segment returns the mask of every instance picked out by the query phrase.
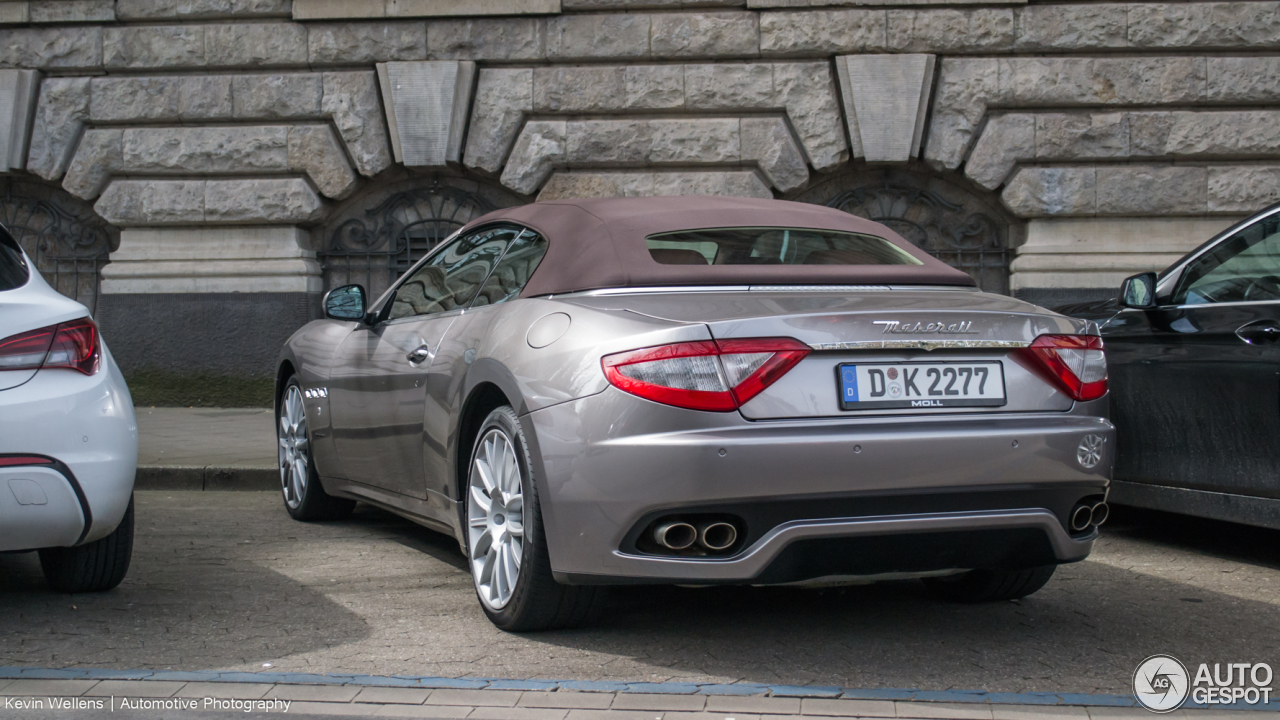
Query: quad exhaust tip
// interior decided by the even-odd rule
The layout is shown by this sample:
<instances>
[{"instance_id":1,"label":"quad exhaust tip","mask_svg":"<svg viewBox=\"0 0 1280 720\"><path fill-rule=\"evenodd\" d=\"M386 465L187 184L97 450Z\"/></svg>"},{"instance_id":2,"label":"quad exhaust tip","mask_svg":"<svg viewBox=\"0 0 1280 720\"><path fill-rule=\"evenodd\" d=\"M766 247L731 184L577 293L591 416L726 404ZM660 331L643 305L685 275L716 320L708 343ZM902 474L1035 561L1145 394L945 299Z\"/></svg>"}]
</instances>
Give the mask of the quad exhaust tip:
<instances>
[{"instance_id":1,"label":"quad exhaust tip","mask_svg":"<svg viewBox=\"0 0 1280 720\"><path fill-rule=\"evenodd\" d=\"M1073 532L1084 532L1090 528L1103 524L1109 516L1109 506L1104 502L1099 502L1094 504L1082 503L1074 508L1070 517L1070 524Z\"/></svg>"},{"instance_id":2,"label":"quad exhaust tip","mask_svg":"<svg viewBox=\"0 0 1280 720\"><path fill-rule=\"evenodd\" d=\"M683 522L669 522L659 525L654 531L654 539L659 545L672 550L682 550L691 547L700 535L693 525Z\"/></svg>"},{"instance_id":3,"label":"quad exhaust tip","mask_svg":"<svg viewBox=\"0 0 1280 720\"><path fill-rule=\"evenodd\" d=\"M1094 526L1100 526L1106 521L1109 516L1109 506L1104 502L1093 505L1091 511L1090 524Z\"/></svg>"},{"instance_id":4,"label":"quad exhaust tip","mask_svg":"<svg viewBox=\"0 0 1280 720\"><path fill-rule=\"evenodd\" d=\"M728 549L736 542L738 531L732 524L724 522L713 522L701 526L698 530L698 540L701 545L709 550L718 551Z\"/></svg>"}]
</instances>

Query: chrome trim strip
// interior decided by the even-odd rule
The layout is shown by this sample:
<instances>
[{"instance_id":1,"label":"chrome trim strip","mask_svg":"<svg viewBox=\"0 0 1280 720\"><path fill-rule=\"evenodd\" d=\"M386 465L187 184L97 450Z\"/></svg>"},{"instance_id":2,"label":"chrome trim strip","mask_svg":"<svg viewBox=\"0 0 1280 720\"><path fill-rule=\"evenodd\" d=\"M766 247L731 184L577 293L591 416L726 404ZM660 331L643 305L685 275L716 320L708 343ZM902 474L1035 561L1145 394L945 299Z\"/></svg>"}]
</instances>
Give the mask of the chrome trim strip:
<instances>
[{"instance_id":1,"label":"chrome trim strip","mask_svg":"<svg viewBox=\"0 0 1280 720\"><path fill-rule=\"evenodd\" d=\"M751 292L864 292L870 291L879 292L892 290L892 286L882 285L752 285L747 289Z\"/></svg>"},{"instance_id":2,"label":"chrome trim strip","mask_svg":"<svg viewBox=\"0 0 1280 720\"><path fill-rule=\"evenodd\" d=\"M583 296L602 296L632 294L663 293L689 293L698 292L702 293L717 292L748 292L749 286L744 285L735 285L731 286L674 286L611 288L606 288L582 291L557 296L560 297Z\"/></svg>"},{"instance_id":3,"label":"chrome trim strip","mask_svg":"<svg viewBox=\"0 0 1280 720\"><path fill-rule=\"evenodd\" d=\"M1029 508L1010 510L900 515L792 521L775 527L737 557L725 560L699 560L631 555L615 550L614 557L626 559L629 563L624 572L627 576L682 579L727 580L752 578L762 572L785 547L795 541L803 539L887 535L953 530L1036 528L1045 533L1059 561L1070 562L1087 556L1097 535L1096 531L1079 539L1071 537L1054 514L1044 509Z\"/></svg>"},{"instance_id":4,"label":"chrome trim strip","mask_svg":"<svg viewBox=\"0 0 1280 720\"><path fill-rule=\"evenodd\" d=\"M893 350L912 349L931 351L938 349L1016 349L1028 347L1032 344L1028 341L970 340L878 340L874 341L858 341L810 344L811 348L817 351L856 351L889 349Z\"/></svg>"},{"instance_id":5,"label":"chrome trim strip","mask_svg":"<svg viewBox=\"0 0 1280 720\"><path fill-rule=\"evenodd\" d=\"M1262 305L1272 305L1280 303L1280 300L1257 300L1253 301L1208 302L1204 303L1158 306L1151 308L1123 308L1128 309L1144 310L1153 309L1159 310L1162 309L1204 309L1218 307L1228 307Z\"/></svg>"},{"instance_id":6,"label":"chrome trim strip","mask_svg":"<svg viewBox=\"0 0 1280 720\"><path fill-rule=\"evenodd\" d=\"M580 291L544 297L572 297L659 293L704 293L727 292L781 292L844 293L867 292L908 291L950 291L979 292L978 288L965 286L921 285L707 285L703 286L663 286L604 288Z\"/></svg>"}]
</instances>

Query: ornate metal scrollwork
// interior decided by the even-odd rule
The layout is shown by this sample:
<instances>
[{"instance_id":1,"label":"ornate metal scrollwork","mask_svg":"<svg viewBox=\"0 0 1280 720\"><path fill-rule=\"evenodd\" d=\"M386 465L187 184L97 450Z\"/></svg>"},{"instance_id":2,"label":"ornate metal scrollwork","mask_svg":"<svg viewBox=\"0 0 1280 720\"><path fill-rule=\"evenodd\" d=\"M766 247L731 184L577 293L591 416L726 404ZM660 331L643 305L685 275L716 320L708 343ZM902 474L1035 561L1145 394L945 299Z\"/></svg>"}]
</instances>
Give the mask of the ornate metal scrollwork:
<instances>
[{"instance_id":1,"label":"ornate metal scrollwork","mask_svg":"<svg viewBox=\"0 0 1280 720\"><path fill-rule=\"evenodd\" d=\"M0 180L0 220L32 259L46 281L61 293L84 304L93 312L98 298L100 269L109 261L109 253L119 246L119 232L92 211L92 207L55 187L14 179Z\"/></svg>"},{"instance_id":2,"label":"ornate metal scrollwork","mask_svg":"<svg viewBox=\"0 0 1280 720\"><path fill-rule=\"evenodd\" d=\"M391 193L372 193L365 197L377 203L373 207L349 213L326 232L324 249L318 254L324 267L326 288L360 281L375 297L441 241L471 220L499 207L492 197L480 192L476 182L434 177L427 186L413 186ZM520 201L513 197L507 204L516 204Z\"/></svg>"},{"instance_id":3,"label":"ornate metal scrollwork","mask_svg":"<svg viewBox=\"0 0 1280 720\"><path fill-rule=\"evenodd\" d=\"M819 203L885 224L928 253L971 275L983 290L1007 294L1009 262L1007 223L967 193L939 180L919 177L911 173L894 173L881 171L860 179L847 177L817 187L801 195L800 200ZM823 197L834 189L838 191L833 196ZM946 195L934 188L946 188Z\"/></svg>"}]
</instances>

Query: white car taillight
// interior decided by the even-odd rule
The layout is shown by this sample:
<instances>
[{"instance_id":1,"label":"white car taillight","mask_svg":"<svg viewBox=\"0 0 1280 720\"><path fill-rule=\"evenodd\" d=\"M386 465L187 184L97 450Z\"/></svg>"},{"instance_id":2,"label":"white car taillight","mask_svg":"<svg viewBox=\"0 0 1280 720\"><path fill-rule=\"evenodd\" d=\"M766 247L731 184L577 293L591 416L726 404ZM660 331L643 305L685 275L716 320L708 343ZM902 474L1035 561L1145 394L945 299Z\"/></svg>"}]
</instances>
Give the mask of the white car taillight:
<instances>
[{"instance_id":1,"label":"white car taillight","mask_svg":"<svg viewBox=\"0 0 1280 720\"><path fill-rule=\"evenodd\" d=\"M74 369L86 375L94 375L100 367L101 353L96 324L90 318L82 318L0 339L0 371L15 370L32 370L61 368Z\"/></svg>"},{"instance_id":2,"label":"white car taillight","mask_svg":"<svg viewBox=\"0 0 1280 720\"><path fill-rule=\"evenodd\" d=\"M765 389L792 368L810 352L809 346L789 338L762 338L688 342L648 348L605 356L601 362L609 382L624 391L652 401L689 409L725 412L735 410Z\"/></svg>"},{"instance_id":3,"label":"white car taillight","mask_svg":"<svg viewBox=\"0 0 1280 720\"><path fill-rule=\"evenodd\" d=\"M1106 361L1102 337L1089 335L1041 335L1029 346L1021 351L1023 355L1032 361L1034 367L1040 370L1074 400L1085 401L1097 399L1106 394L1108 389Z\"/></svg>"}]
</instances>

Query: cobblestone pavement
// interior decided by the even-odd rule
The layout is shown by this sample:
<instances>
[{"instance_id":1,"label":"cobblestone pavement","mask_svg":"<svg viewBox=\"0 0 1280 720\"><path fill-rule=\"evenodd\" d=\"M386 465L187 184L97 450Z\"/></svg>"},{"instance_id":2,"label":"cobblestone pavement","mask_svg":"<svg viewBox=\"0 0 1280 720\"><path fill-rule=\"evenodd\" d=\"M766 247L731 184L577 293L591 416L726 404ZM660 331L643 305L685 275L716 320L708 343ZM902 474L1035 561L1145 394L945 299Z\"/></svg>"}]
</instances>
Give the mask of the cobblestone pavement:
<instances>
[{"instance_id":1,"label":"cobblestone pavement","mask_svg":"<svg viewBox=\"0 0 1280 720\"><path fill-rule=\"evenodd\" d=\"M1133 669L1147 655L1169 652L1186 662L1280 662L1280 533L1152 513L1119 513L1087 562L1063 567L1044 590L1020 602L960 607L934 601L916 581L822 590L791 588L629 588L617 593L605 618L592 628L520 636L495 631L480 612L455 541L363 505L349 522L304 525L288 519L275 492L138 492L138 538L131 573L118 590L100 595L59 596L46 589L34 554L0 555L0 666L240 670L558 679L816 684L866 688L979 689L995 692L1071 692L1127 694Z\"/></svg>"}]
</instances>

